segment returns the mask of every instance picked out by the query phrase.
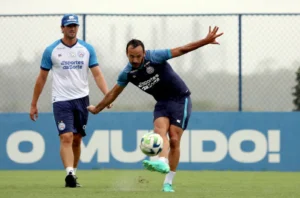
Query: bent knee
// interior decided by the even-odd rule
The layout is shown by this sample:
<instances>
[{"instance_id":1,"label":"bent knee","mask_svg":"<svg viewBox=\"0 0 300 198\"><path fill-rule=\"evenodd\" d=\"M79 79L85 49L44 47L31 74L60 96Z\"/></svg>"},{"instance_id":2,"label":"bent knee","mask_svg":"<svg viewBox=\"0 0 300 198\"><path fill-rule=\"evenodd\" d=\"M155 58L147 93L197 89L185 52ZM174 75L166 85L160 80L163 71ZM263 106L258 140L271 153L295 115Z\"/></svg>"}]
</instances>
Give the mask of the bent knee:
<instances>
[{"instance_id":1,"label":"bent knee","mask_svg":"<svg viewBox=\"0 0 300 198\"><path fill-rule=\"evenodd\" d=\"M60 140L62 144L72 144L73 142L73 133L72 132L68 132L68 133L61 134L60 136Z\"/></svg>"},{"instance_id":2,"label":"bent knee","mask_svg":"<svg viewBox=\"0 0 300 198\"><path fill-rule=\"evenodd\" d=\"M170 141L170 147L174 149L176 149L180 147L180 142L179 138L175 137L171 137L173 138L170 138L169 143Z\"/></svg>"}]
</instances>

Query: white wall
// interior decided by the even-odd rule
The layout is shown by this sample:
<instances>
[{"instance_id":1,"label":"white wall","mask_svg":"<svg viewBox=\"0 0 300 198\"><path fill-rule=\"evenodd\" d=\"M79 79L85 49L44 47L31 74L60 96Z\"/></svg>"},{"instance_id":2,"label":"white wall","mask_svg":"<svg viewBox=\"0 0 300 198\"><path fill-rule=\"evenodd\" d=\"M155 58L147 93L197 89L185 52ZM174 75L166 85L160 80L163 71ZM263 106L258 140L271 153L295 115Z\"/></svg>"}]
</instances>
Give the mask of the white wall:
<instances>
[{"instance_id":1,"label":"white wall","mask_svg":"<svg viewBox=\"0 0 300 198\"><path fill-rule=\"evenodd\" d=\"M0 0L1 5L0 8L0 14L31 14L54 13L118 13L159 13L163 14L178 13L300 13L300 4L299 0L183 0L154 0L150 1L140 0L83 0L52 0L48 1L38 0Z\"/></svg>"}]
</instances>

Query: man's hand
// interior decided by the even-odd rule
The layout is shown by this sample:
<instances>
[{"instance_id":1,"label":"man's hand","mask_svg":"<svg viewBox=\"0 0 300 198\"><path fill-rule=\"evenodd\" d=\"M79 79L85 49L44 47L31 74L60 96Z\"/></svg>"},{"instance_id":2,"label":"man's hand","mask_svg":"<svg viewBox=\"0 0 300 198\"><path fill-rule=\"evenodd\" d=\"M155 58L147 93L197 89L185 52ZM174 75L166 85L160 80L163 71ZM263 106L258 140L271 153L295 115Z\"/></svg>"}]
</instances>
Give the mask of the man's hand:
<instances>
[{"instance_id":1,"label":"man's hand","mask_svg":"<svg viewBox=\"0 0 300 198\"><path fill-rule=\"evenodd\" d=\"M97 114L101 111L99 110L95 107L96 106L91 105L87 107L88 111L92 113L93 114Z\"/></svg>"},{"instance_id":2,"label":"man's hand","mask_svg":"<svg viewBox=\"0 0 300 198\"><path fill-rule=\"evenodd\" d=\"M216 38L220 37L220 36L224 34L222 33L217 34L217 32L219 28L219 27L216 26L212 29L214 30L211 30L211 26L209 26L209 32L206 37L205 40L206 40L208 44L218 44L220 43L216 41Z\"/></svg>"},{"instance_id":3,"label":"man's hand","mask_svg":"<svg viewBox=\"0 0 300 198\"><path fill-rule=\"evenodd\" d=\"M38 111L37 106L33 105L32 104L30 111L30 118L32 121L36 121L38 117Z\"/></svg>"}]
</instances>

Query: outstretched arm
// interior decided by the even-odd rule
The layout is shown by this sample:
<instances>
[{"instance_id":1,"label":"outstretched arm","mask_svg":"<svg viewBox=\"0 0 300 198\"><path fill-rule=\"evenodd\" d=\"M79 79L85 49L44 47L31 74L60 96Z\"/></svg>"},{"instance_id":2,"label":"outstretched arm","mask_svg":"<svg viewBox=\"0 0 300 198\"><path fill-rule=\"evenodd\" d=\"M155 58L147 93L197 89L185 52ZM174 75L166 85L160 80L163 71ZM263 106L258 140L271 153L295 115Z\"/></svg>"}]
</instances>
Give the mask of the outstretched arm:
<instances>
[{"instance_id":1,"label":"outstretched arm","mask_svg":"<svg viewBox=\"0 0 300 198\"><path fill-rule=\"evenodd\" d=\"M105 96L102 101L99 102L97 106L95 106L91 105L87 107L87 108L91 113L96 114L103 110L104 108L113 102L124 89L125 87L120 86L116 84Z\"/></svg>"},{"instance_id":2,"label":"outstretched arm","mask_svg":"<svg viewBox=\"0 0 300 198\"><path fill-rule=\"evenodd\" d=\"M212 31L211 29L211 25L209 28L209 31L206 37L203 39L187 44L183 46L171 49L172 57L173 58L180 56L189 52L197 49L208 44L220 44L216 41L216 37L217 38L224 34L222 33L217 34L219 28L215 26Z\"/></svg>"}]
</instances>

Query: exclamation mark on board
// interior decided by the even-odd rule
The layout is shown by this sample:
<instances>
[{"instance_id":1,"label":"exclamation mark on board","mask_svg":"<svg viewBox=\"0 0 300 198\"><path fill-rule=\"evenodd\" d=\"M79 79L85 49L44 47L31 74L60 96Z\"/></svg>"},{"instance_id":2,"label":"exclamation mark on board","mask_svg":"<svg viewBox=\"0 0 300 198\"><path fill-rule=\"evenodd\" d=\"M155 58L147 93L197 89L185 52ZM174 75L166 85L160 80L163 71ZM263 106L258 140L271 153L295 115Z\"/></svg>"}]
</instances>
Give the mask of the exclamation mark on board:
<instances>
[{"instance_id":1,"label":"exclamation mark on board","mask_svg":"<svg viewBox=\"0 0 300 198\"><path fill-rule=\"evenodd\" d=\"M280 163L280 130L268 130L268 149L270 153L269 152L268 159L269 163Z\"/></svg>"}]
</instances>

